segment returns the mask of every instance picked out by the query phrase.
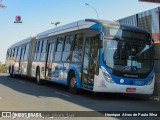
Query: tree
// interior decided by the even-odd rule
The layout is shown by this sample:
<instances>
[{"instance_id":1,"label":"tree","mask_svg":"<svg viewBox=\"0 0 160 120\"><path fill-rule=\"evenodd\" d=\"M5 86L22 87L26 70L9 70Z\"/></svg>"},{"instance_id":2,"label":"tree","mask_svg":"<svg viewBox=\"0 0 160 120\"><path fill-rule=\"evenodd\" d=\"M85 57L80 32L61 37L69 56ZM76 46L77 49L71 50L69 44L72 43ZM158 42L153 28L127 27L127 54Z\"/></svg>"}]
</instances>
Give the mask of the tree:
<instances>
[{"instance_id":1,"label":"tree","mask_svg":"<svg viewBox=\"0 0 160 120\"><path fill-rule=\"evenodd\" d=\"M5 64L1 64L3 65L0 65L0 73L4 73L5 71Z\"/></svg>"},{"instance_id":2,"label":"tree","mask_svg":"<svg viewBox=\"0 0 160 120\"><path fill-rule=\"evenodd\" d=\"M2 0L0 0L0 8L6 8L6 6L2 4Z\"/></svg>"}]
</instances>

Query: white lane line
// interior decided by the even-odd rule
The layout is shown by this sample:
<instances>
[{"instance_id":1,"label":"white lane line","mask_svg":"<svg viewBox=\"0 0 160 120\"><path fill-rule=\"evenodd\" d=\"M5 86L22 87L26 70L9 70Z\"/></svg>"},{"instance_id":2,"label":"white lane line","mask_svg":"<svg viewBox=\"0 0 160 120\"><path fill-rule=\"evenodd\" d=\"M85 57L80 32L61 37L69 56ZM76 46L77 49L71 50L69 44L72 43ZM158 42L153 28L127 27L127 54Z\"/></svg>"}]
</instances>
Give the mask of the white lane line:
<instances>
[{"instance_id":1,"label":"white lane line","mask_svg":"<svg viewBox=\"0 0 160 120\"><path fill-rule=\"evenodd\" d=\"M0 97L1 100L3 98L1 97Z\"/></svg>"},{"instance_id":2,"label":"white lane line","mask_svg":"<svg viewBox=\"0 0 160 120\"><path fill-rule=\"evenodd\" d=\"M24 84L26 82L21 81L17 81Z\"/></svg>"},{"instance_id":3,"label":"white lane line","mask_svg":"<svg viewBox=\"0 0 160 120\"><path fill-rule=\"evenodd\" d=\"M71 96L58 92L54 92L57 94L62 95L66 97L71 97Z\"/></svg>"}]
</instances>

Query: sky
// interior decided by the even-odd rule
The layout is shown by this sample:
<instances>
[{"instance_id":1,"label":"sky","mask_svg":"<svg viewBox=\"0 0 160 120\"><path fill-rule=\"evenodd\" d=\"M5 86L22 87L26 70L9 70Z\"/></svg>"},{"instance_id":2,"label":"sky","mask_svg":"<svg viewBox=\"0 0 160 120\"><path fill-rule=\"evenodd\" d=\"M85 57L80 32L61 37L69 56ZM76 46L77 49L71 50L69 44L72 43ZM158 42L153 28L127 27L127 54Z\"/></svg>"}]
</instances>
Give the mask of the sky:
<instances>
[{"instance_id":1,"label":"sky","mask_svg":"<svg viewBox=\"0 0 160 120\"><path fill-rule=\"evenodd\" d=\"M8 47L15 43L16 42L24 39L31 36L35 36L37 34L46 30L51 29L55 27L51 22L55 22L59 21L60 23L61 24L57 26L65 25L65 24L84 19L89 18L96 19L97 17L96 12L89 6L85 5L85 3L87 3L94 7L97 11L98 13L99 19L110 20L112 21L145 11L151 9L158 7L159 4L142 2L138 2L138 0L2 0L2 4L6 6L8 6L4 9L0 8L0 62L5 63L6 54ZM21 16L22 23L14 23L15 19L17 15Z\"/></svg>"}]
</instances>

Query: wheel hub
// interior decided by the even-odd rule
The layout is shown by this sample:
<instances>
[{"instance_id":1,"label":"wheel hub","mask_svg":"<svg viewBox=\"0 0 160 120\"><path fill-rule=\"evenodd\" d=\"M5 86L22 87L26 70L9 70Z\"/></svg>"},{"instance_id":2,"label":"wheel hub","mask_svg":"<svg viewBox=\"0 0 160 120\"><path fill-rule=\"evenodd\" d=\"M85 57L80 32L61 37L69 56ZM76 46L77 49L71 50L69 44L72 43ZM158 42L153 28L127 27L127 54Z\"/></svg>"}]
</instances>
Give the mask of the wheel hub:
<instances>
[{"instance_id":1,"label":"wheel hub","mask_svg":"<svg viewBox=\"0 0 160 120\"><path fill-rule=\"evenodd\" d=\"M71 80L71 86L73 89L76 85L76 80L77 79L73 78Z\"/></svg>"}]
</instances>

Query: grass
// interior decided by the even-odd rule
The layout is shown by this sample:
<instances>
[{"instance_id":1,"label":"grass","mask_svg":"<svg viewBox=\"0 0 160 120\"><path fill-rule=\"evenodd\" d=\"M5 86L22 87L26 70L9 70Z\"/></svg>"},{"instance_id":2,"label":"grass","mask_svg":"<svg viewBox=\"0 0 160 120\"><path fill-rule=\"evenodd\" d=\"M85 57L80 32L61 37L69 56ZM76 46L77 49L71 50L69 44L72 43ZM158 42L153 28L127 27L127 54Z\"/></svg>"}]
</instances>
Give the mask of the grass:
<instances>
[{"instance_id":1,"label":"grass","mask_svg":"<svg viewBox=\"0 0 160 120\"><path fill-rule=\"evenodd\" d=\"M0 65L0 73L4 73L5 71L5 64L1 64L3 65Z\"/></svg>"}]
</instances>

